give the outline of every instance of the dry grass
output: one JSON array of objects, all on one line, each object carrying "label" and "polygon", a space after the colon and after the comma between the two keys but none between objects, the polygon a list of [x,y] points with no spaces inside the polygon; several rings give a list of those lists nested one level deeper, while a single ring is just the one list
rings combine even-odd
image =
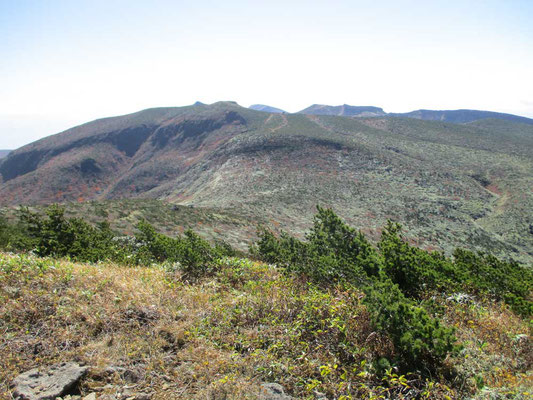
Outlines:
[{"label": "dry grass", "polygon": [[[231,375],[238,368],[242,370],[247,368],[232,352],[221,350],[204,340],[190,336],[194,326],[210,309],[210,299],[217,287],[210,282],[193,287],[177,285],[161,268],[127,268],[114,265],[99,266],[33,258],[24,256],[0,255],[0,329],[2,333],[0,343],[0,398],[10,398],[8,384],[17,374],[35,367],[73,359],[93,367],[88,380],[84,382],[84,391],[98,390],[109,383],[120,386],[134,385],[135,391],[147,390],[154,394],[154,399],[169,399],[212,398],[211,393],[228,392],[240,396],[241,392],[255,393],[252,377],[230,378],[222,389],[220,381]],[[125,377],[118,373],[110,374],[105,369],[110,366],[124,367],[128,372]],[[115,387],[101,391],[114,392]]]},{"label": "dry grass", "polygon": [[[317,393],[324,393],[331,399],[463,398],[468,397],[526,399],[531,383],[531,346],[528,323],[511,314],[504,306],[485,304],[457,305],[448,303],[445,319],[458,328],[458,335],[465,344],[465,350],[459,358],[447,361],[457,372],[453,378],[435,377],[432,383],[413,374],[405,377],[377,372],[373,360],[381,356],[392,357],[394,351],[389,340],[373,331],[366,308],[361,304],[362,293],[335,288],[325,291],[310,286],[304,281],[283,275],[274,267],[241,259],[231,259],[221,262],[215,275],[196,282],[183,282],[179,275],[161,266],[136,268],[113,265],[92,265],[0,253],[0,399],[10,399],[9,382],[18,374],[29,369],[68,360],[76,360],[92,367],[80,390],[82,394],[92,392],[114,394],[126,387],[135,393],[148,392],[156,399],[255,399],[260,381],[280,382],[295,398],[315,399]],[[484,392],[476,388],[481,379],[487,388]]]}]

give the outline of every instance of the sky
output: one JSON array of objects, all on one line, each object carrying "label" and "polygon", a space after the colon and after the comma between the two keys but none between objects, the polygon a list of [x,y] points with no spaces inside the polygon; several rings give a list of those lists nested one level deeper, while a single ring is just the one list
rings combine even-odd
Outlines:
[{"label": "sky", "polygon": [[417,109],[478,109],[511,113],[533,118],[533,0],[361,1],[267,1],[93,0],[0,0],[0,149],[13,149],[40,138],[98,118],[129,113],[152,107],[189,105],[197,101],[211,103],[222,100],[233,100],[244,106],[261,103],[295,112],[315,103],[337,105],[342,104],[379,106],[390,112],[405,112]]}]

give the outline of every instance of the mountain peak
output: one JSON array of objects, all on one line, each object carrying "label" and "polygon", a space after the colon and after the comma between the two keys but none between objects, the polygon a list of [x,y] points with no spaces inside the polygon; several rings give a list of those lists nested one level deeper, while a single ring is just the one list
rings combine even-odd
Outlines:
[{"label": "mountain peak", "polygon": [[326,105],[318,104],[314,104],[309,107],[299,112],[299,114],[316,115],[324,115],[345,116],[349,117],[354,116],[366,117],[369,116],[381,116],[386,115],[383,109],[379,107],[369,106],[353,106],[346,104],[335,106]]},{"label": "mountain peak", "polygon": [[250,109],[258,111],[273,113],[287,113],[284,110],[266,105],[260,104],[255,104],[248,107]]}]

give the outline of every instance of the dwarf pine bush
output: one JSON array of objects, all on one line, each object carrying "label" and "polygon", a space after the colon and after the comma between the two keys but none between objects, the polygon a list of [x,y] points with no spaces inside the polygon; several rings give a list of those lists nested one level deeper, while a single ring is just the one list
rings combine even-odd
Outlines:
[{"label": "dwarf pine bush", "polygon": [[532,308],[529,298],[532,286],[531,272],[515,263],[502,261],[492,256],[457,250],[452,259],[439,252],[429,252],[410,245],[401,234],[401,225],[390,222],[385,227],[377,247],[372,246],[363,234],[346,225],[332,210],[318,207],[313,226],[303,242],[285,233],[278,237],[268,230],[259,230],[259,240],[253,248],[257,255],[266,261],[283,266],[290,272],[302,274],[322,286],[342,284],[354,285],[364,291],[366,295],[364,302],[371,314],[375,328],[387,334],[394,344],[398,363],[410,368],[417,367],[434,368],[441,364],[448,354],[453,354],[459,349],[453,331],[430,313],[420,301],[429,295],[446,291],[489,295],[506,302],[518,313],[531,316]]},{"label": "dwarf pine bush", "polygon": [[[65,209],[57,205],[52,205],[46,211],[44,216],[24,208],[20,212],[20,221],[18,225],[10,224],[5,220],[0,220],[0,247],[5,249],[26,250],[34,250],[39,256],[69,257],[75,260],[93,262],[109,260],[128,265],[149,265],[163,262],[178,263],[187,276],[201,276],[213,268],[215,259],[236,254],[227,243],[219,242],[214,247],[191,230],[175,237],[170,237],[156,231],[154,227],[145,221],[138,223],[136,237],[119,237],[111,229],[109,223],[105,221],[94,226],[79,218],[66,218]],[[8,241],[9,232],[16,232],[17,246],[13,246],[14,240]]]}]

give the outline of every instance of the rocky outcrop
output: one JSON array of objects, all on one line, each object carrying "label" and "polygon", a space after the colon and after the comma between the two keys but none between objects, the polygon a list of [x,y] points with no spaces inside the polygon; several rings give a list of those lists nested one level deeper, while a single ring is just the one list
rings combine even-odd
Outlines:
[{"label": "rocky outcrop", "polygon": [[286,395],[282,386],[276,383],[261,383],[259,398],[261,400],[292,400],[291,396]]},{"label": "rocky outcrop", "polygon": [[66,394],[74,389],[80,380],[87,372],[88,368],[73,362],[54,364],[45,370],[35,369],[30,370],[22,374],[15,378],[12,384],[13,388],[13,395],[15,399],[24,400],[44,400],[55,399]]}]

